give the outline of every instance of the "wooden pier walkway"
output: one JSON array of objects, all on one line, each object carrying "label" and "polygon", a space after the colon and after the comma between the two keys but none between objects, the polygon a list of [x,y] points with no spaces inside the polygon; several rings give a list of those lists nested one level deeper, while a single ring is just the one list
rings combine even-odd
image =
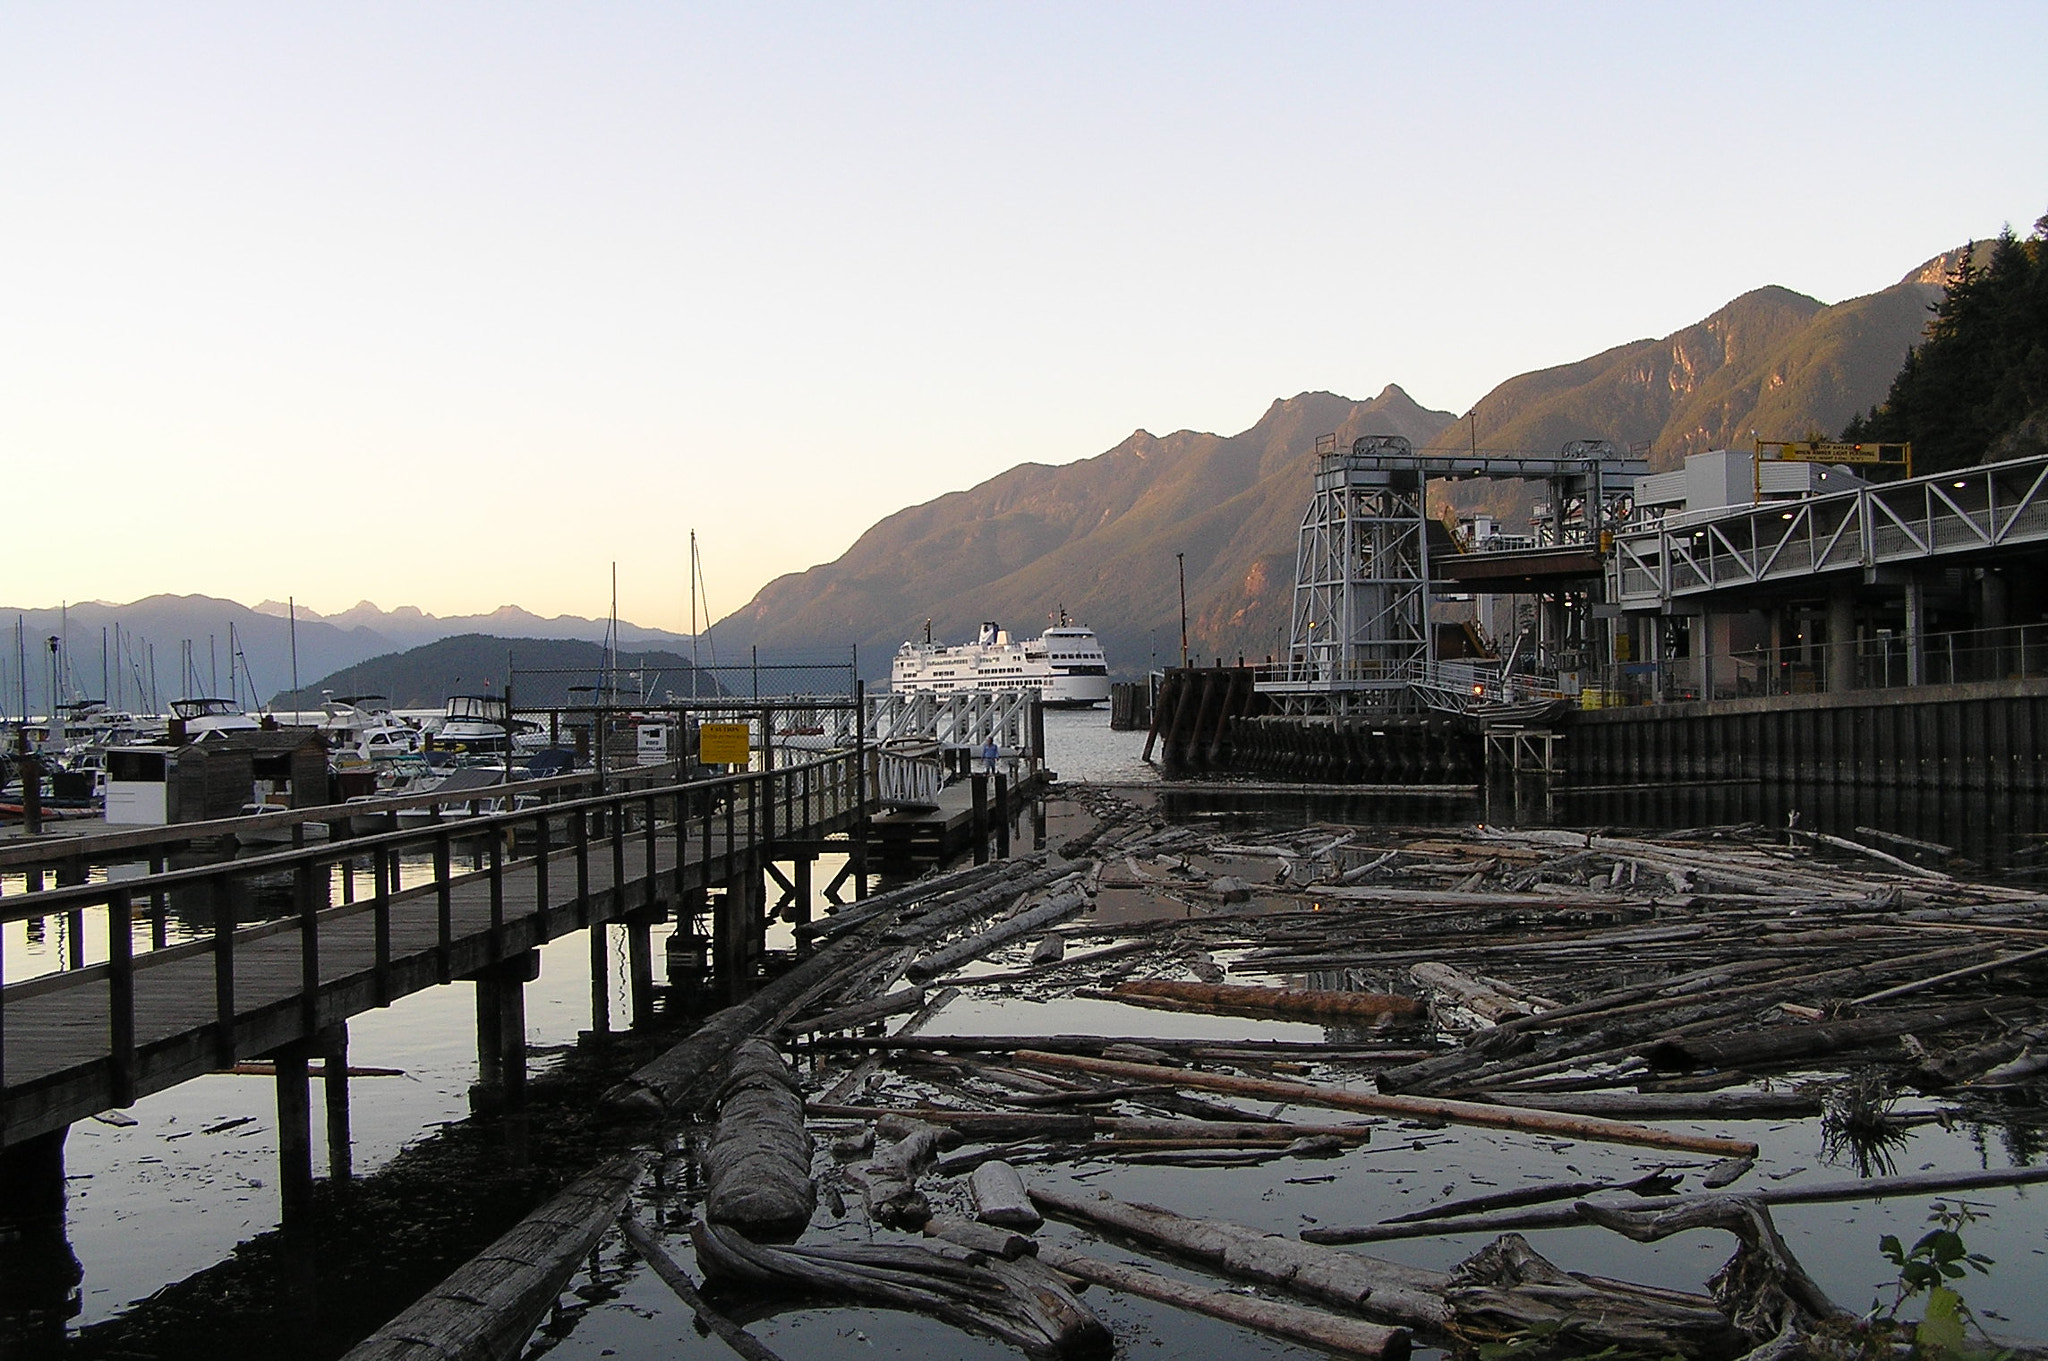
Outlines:
[{"label": "wooden pier walkway", "polygon": [[[854,830],[866,811],[857,757],[844,753],[766,773],[592,797],[116,882],[70,887],[0,900],[0,921],[89,912],[106,924],[108,960],[0,987],[0,1148],[11,1147],[246,1058],[317,1043],[349,1017],[437,984],[530,966],[529,952],[552,938],[607,921],[644,927],[702,903],[704,890],[721,885],[752,919],[765,914],[762,874],[784,844],[814,849],[825,837]],[[298,912],[265,925],[233,927],[236,892],[257,877],[291,882]],[[212,916],[198,940],[149,949],[163,934],[152,916],[173,909],[186,924]],[[760,920],[714,922],[721,957],[759,933]],[[431,881],[395,890],[399,856],[433,857]],[[330,902],[338,865],[343,903]],[[459,866],[474,853],[483,868]]]}]

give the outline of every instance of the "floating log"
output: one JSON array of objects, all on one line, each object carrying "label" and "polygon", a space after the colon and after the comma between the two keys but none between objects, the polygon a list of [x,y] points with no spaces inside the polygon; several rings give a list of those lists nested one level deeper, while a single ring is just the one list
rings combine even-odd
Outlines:
[{"label": "floating log", "polygon": [[780,1356],[705,1302],[684,1270],[629,1210],[619,1220],[622,1231],[647,1263],[693,1312],[696,1321],[716,1335],[746,1361],[783,1361]]},{"label": "floating log", "polygon": [[[1911,1176],[1755,1189],[1742,1197],[1766,1205],[1833,1203],[1949,1193],[2048,1182],[2048,1168],[2033,1167],[1974,1172],[1916,1174]],[[1413,1223],[1384,1222],[1370,1226],[1313,1228],[1301,1231],[1303,1241],[1326,1245],[1343,1245],[1414,1237],[1569,1227],[1589,1222],[1584,1208],[1591,1202],[1580,1202],[1567,1208],[1526,1210]],[[1723,1196],[1698,1195],[1647,1198],[1620,1208],[1658,1212]]]},{"label": "floating log", "polygon": [[933,1315],[960,1326],[984,1330],[1028,1351],[1068,1357],[1107,1356],[1114,1347],[1109,1331],[1059,1280],[1028,1257],[1010,1261],[977,1253],[948,1254],[908,1242],[825,1248],[786,1248],[755,1244],[734,1231],[701,1219],[692,1221],[691,1232],[704,1271],[742,1283],[865,1299]]},{"label": "floating log", "polygon": [[846,1179],[860,1191],[871,1222],[889,1226],[920,1227],[930,1216],[930,1208],[916,1185],[919,1176],[936,1158],[941,1136],[940,1129],[930,1124],[899,1118],[895,1125],[896,1139],[884,1147],[878,1147],[873,1157],[846,1169]]},{"label": "floating log", "polygon": [[1387,994],[1330,990],[1304,990],[1170,980],[1145,980],[1124,983],[1109,991],[1117,999],[1162,999],[1221,1011],[1333,1017],[1408,1017],[1420,1015],[1425,1008],[1418,999]]},{"label": "floating log", "polygon": [[1703,1068],[1745,1068],[1761,1064],[1788,1062],[1858,1048],[1911,1032],[1922,1033],[1989,1019],[1994,1010],[1984,1003],[1958,1007],[1838,1021],[1775,1027],[1754,1032],[1664,1040],[1642,1051],[1642,1057],[1652,1068],[1662,1071],[1690,1072]]},{"label": "floating log", "polygon": [[892,951],[867,949],[858,935],[836,942],[764,987],[752,997],[713,1014],[686,1038],[603,1094],[600,1104],[622,1118],[660,1118],[682,1106],[695,1083],[724,1059],[736,1043],[818,983],[841,971],[853,972],[887,957]]},{"label": "floating log", "polygon": [[829,1118],[838,1117],[874,1120],[895,1114],[972,1133],[977,1137],[1014,1138],[1030,1136],[1057,1137],[1088,1137],[1096,1127],[1095,1117],[1085,1114],[1041,1114],[1021,1112],[968,1110],[934,1106],[891,1108],[819,1102],[809,1102],[806,1107],[808,1114]]},{"label": "floating log", "polygon": [[903,1012],[915,1011],[924,1004],[925,996],[922,987],[910,987],[846,1006],[792,1023],[782,1028],[784,1033],[793,1035],[813,1032],[855,1029]]},{"label": "floating log", "polygon": [[909,943],[930,940],[942,931],[993,911],[1052,884],[1073,872],[1073,867],[1064,861],[1047,862],[1036,856],[1007,862],[994,883],[895,924],[886,930],[883,938],[894,943]]},{"label": "floating log", "polygon": [[1076,1186],[1041,1181],[1030,1188],[1034,1201],[1048,1212],[1207,1264],[1236,1277],[1286,1289],[1295,1295],[1436,1331],[1451,1317],[1441,1295],[1448,1278],[1443,1273],[1322,1247],[1221,1220],[1192,1218],[1157,1206],[1119,1201]]},{"label": "floating log", "polygon": [[908,973],[917,980],[928,979],[976,958],[1013,939],[1030,934],[1080,912],[1088,903],[1087,895],[1079,888],[1078,876],[1070,876],[1073,882],[1065,884],[1045,902],[999,922],[974,936],[934,950],[912,963]]},{"label": "floating log", "polygon": [[1042,1217],[1033,1206],[1018,1171],[1006,1161],[992,1160],[979,1165],[970,1173],[969,1186],[977,1211],[977,1218],[982,1222],[1013,1229],[1034,1230],[1042,1224]]},{"label": "floating log", "polygon": [[1569,1338],[1574,1348],[1623,1351],[1657,1356],[1722,1357],[1744,1353],[1760,1339],[1746,1337],[1713,1298],[1565,1273],[1536,1252],[1521,1236],[1510,1233],[1457,1266],[1446,1294],[1456,1316],[1456,1330],[1464,1337],[1499,1337],[1549,1334]]},{"label": "floating log", "polygon": [[1417,985],[1442,994],[1486,1020],[1496,1022],[1512,1016],[1531,1014],[1535,1010],[1529,1004],[1507,996],[1449,964],[1435,961],[1423,961],[1410,966],[1409,975]]},{"label": "floating log", "polygon": [[[1041,981],[1051,970],[1075,967],[1160,948],[1161,942],[1155,938],[1142,938],[1058,959],[1049,964],[1036,964],[1032,967],[953,978],[951,982],[955,986],[963,988],[1010,982]],[[1044,941],[1060,941],[1063,951],[1065,937],[1050,932]]]},{"label": "floating log", "polygon": [[1856,1006],[1872,1004],[1917,992],[1954,980],[1984,974],[2009,966],[2042,958],[2048,955],[2048,945],[2039,948],[1999,957],[1852,999],[1847,1005]]},{"label": "floating log", "polygon": [[1042,1244],[1039,1259],[1068,1275],[1291,1340],[1349,1356],[1405,1361],[1412,1349],[1408,1330],[1347,1318],[1301,1306],[1203,1287],[1094,1257],[1068,1248]]},{"label": "floating log", "polygon": [[1706,1153],[1719,1157],[1754,1155],[1758,1147],[1750,1142],[1695,1135],[1591,1117],[1446,1099],[1373,1094],[1276,1079],[1248,1078],[1038,1051],[1023,1051],[1015,1060],[1058,1070],[1084,1071],[1133,1080],[1172,1082],[1180,1086],[1319,1107],[1430,1119],[1573,1138]]},{"label": "floating log", "polygon": [[735,1049],[718,1096],[718,1119],[705,1159],[707,1183],[706,1212],[711,1219],[737,1228],[758,1240],[792,1241],[804,1231],[817,1205],[810,1171],[813,1148],[796,1079],[771,1043],[757,1037],[744,1040]]},{"label": "floating log", "polygon": [[647,1154],[633,1153],[616,1157],[560,1192],[345,1355],[344,1361],[505,1361],[519,1355],[533,1329],[557,1299],[562,1288],[620,1212],[646,1167]]},{"label": "floating log", "polygon": [[941,1238],[962,1247],[1011,1260],[1023,1256],[1036,1255],[1038,1244],[1031,1236],[988,1223],[948,1216],[935,1215],[926,1221],[923,1231],[926,1236]]},{"label": "floating log", "polygon": [[868,897],[817,920],[795,925],[794,932],[798,938],[830,939],[889,912],[1012,873],[1024,862],[1012,861],[972,867],[943,874],[929,875],[905,886]]},{"label": "floating log", "polygon": [[1538,1108],[1566,1114],[1593,1115],[1641,1119],[1751,1119],[1818,1115],[1824,1106],[1820,1095],[1792,1091],[1641,1092],[1556,1092],[1530,1093],[1498,1091],[1475,1093],[1471,1099],[1516,1106]]},{"label": "floating log", "polygon": [[1327,1136],[1363,1143],[1370,1141],[1373,1126],[1365,1124],[1318,1124],[1314,1123],[1209,1121],[1193,1119],[1154,1119],[1131,1117],[1096,1117],[1096,1127],[1110,1132],[1118,1139],[1155,1140],[1176,1140],[1270,1138],[1291,1140],[1296,1138]]}]

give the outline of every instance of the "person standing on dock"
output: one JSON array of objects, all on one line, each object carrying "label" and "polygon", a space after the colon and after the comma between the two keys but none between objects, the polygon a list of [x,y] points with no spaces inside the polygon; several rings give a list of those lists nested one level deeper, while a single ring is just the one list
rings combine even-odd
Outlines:
[{"label": "person standing on dock", "polygon": [[996,773],[1000,751],[992,735],[986,742],[982,750],[985,772],[992,776]]}]

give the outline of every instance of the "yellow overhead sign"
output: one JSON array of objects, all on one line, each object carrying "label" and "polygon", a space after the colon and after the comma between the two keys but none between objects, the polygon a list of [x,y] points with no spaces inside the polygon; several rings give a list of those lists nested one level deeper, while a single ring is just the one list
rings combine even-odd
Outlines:
[{"label": "yellow overhead sign", "polygon": [[1755,444],[1759,458],[1840,464],[1880,464],[1902,466],[1910,477],[1911,459],[1911,443],[1828,441],[1824,440],[1780,441],[1758,439]]},{"label": "yellow overhead sign", "polygon": [[746,765],[750,763],[750,724],[742,722],[736,723],[705,723],[700,726],[700,761],[705,764]]}]

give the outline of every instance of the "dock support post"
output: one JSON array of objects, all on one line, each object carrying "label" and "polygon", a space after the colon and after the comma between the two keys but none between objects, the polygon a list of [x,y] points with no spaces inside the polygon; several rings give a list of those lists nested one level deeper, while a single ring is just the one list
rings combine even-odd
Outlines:
[{"label": "dock support post", "polygon": [[281,1222],[289,1228],[299,1225],[310,1208],[313,1188],[308,1056],[313,1044],[308,1041],[295,1041],[272,1052],[277,1111],[280,1203]]},{"label": "dock support post", "polygon": [[595,1036],[607,1036],[611,1029],[608,925],[601,921],[593,921],[589,928],[589,963],[591,1006],[590,1032]]},{"label": "dock support post", "polygon": [[793,880],[791,909],[786,915],[786,919],[793,924],[809,923],[812,914],[813,870],[814,856],[807,852],[799,852],[792,862]]},{"label": "dock support post", "polygon": [[346,1020],[325,1029],[317,1039],[323,1059],[323,1086],[329,1173],[330,1180],[341,1182],[352,1180],[352,1140],[348,1061],[348,1037]]},{"label": "dock support post", "polygon": [[470,1089],[470,1107],[479,1114],[516,1113],[524,1108],[526,1085],[526,1037],[524,985],[539,977],[539,952],[528,951],[482,969],[471,976],[475,985],[478,1038],[478,1082]]},{"label": "dock support post", "polygon": [[66,1181],[64,1149],[69,1130],[68,1125],[0,1150],[0,1226],[11,1228],[28,1221],[63,1216],[66,1204]]},{"label": "dock support post", "polygon": [[81,1313],[83,1271],[69,1243],[65,1216],[66,1190],[64,1151],[68,1125],[0,1151],[0,1317],[9,1321],[5,1341],[22,1345],[24,1355],[60,1355],[64,1349],[68,1322]]},{"label": "dock support post", "polygon": [[971,827],[974,865],[986,865],[989,861],[988,832],[988,777],[985,773],[977,772],[970,776],[972,802]]},{"label": "dock support post", "polygon": [[994,793],[994,825],[996,840],[995,858],[1005,860],[1011,855],[1011,813],[1008,781],[1005,775],[998,773],[993,777]]},{"label": "dock support post", "polygon": [[628,917],[626,928],[628,946],[629,993],[632,1025],[637,1026],[652,1020],[654,994],[650,923],[645,916]]},{"label": "dock support post", "polygon": [[1853,590],[1847,587],[1837,587],[1828,599],[1826,687],[1829,693],[1843,693],[1855,689],[1855,598]]}]

